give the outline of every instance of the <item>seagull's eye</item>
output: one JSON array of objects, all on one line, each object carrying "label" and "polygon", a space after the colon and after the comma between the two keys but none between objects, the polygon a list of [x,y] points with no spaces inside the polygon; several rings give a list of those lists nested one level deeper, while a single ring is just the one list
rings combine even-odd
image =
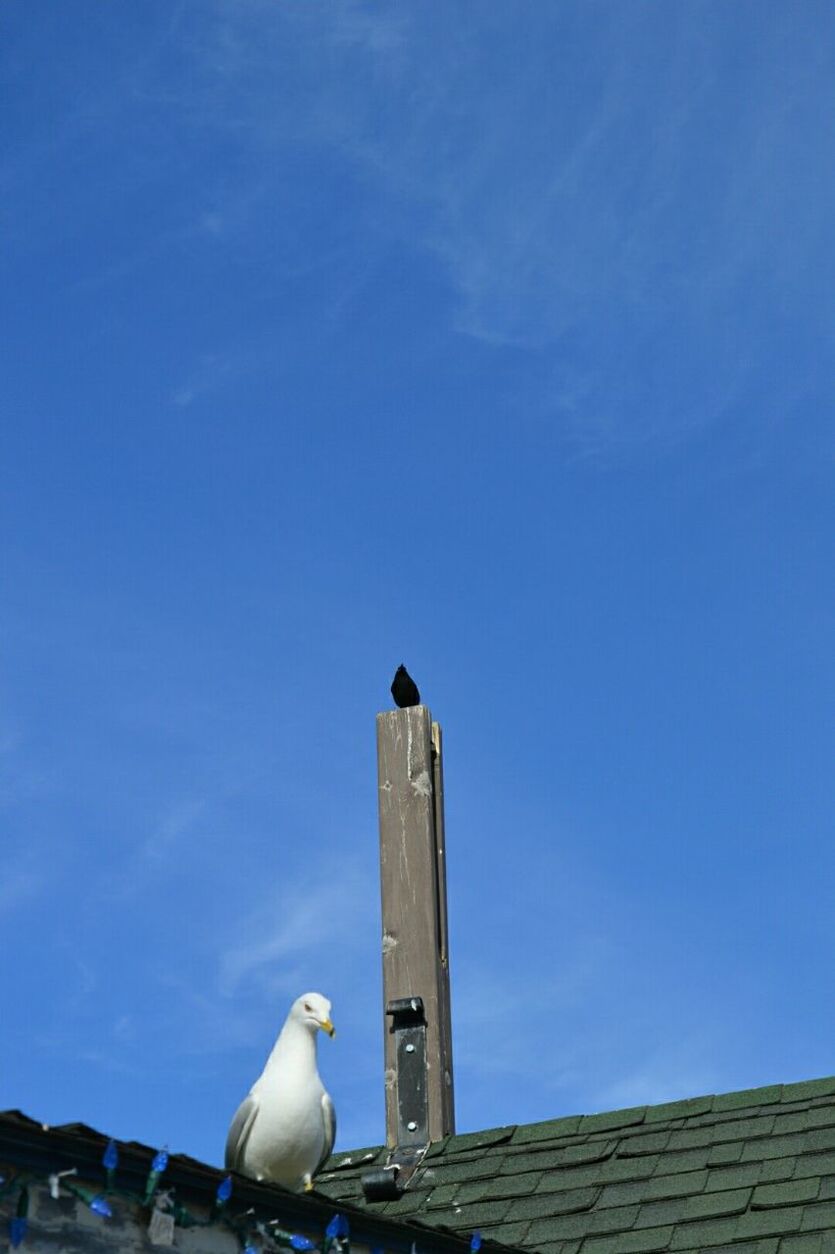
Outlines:
[{"label": "seagull's eye", "polygon": [[304,1010],[307,1012],[312,1012],[312,1008],[310,1004],[306,1003],[304,1003]]}]

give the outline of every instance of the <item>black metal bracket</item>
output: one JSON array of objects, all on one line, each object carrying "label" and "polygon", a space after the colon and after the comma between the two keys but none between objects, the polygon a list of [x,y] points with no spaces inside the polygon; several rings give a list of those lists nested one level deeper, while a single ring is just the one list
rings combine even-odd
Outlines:
[{"label": "black metal bracket", "polygon": [[425,1145],[429,1143],[426,1064],[426,1023],[422,998],[412,997],[389,1002],[385,1013],[392,1018],[391,1031],[395,1038],[397,1105],[397,1129],[396,1144],[398,1148]]},{"label": "black metal bracket", "polygon": [[429,1144],[426,1066],[426,1023],[422,997],[409,997],[390,1001],[386,1007],[386,1014],[392,1017],[391,1031],[395,1037],[397,1101],[397,1145],[390,1153],[385,1167],[365,1173],[362,1177],[363,1190],[367,1201],[394,1199],[402,1194],[425,1154]]},{"label": "black metal bracket", "polygon": [[386,1166],[362,1174],[361,1181],[366,1201],[396,1200],[406,1190],[429,1145],[425,1145],[418,1147],[399,1147],[390,1152]]}]

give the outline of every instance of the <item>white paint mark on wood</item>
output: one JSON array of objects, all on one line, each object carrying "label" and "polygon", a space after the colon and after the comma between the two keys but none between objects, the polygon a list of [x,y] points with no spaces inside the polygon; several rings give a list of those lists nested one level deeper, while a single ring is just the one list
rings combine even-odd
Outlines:
[{"label": "white paint mark on wood", "polygon": [[410,780],[412,789],[417,795],[429,798],[432,792],[431,780],[428,771],[423,770],[414,780]]}]

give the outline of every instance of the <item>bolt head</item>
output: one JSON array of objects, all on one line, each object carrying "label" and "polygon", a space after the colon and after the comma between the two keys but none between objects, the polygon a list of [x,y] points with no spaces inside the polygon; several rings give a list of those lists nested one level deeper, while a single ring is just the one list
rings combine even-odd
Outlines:
[{"label": "bolt head", "polygon": [[409,1131],[415,1131],[417,1127],[416,1121],[412,1120],[407,1123],[407,1127]]}]

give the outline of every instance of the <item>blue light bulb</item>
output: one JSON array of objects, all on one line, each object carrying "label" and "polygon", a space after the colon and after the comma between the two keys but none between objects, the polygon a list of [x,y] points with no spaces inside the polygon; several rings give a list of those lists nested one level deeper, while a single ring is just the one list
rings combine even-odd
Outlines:
[{"label": "blue light bulb", "polygon": [[104,1167],[109,1171],[114,1171],[118,1164],[119,1155],[114,1139],[110,1139],[105,1150],[102,1161]]},{"label": "blue light bulb", "polygon": [[294,1250],[301,1251],[310,1251],[316,1248],[314,1243],[308,1238],[299,1234],[293,1234],[290,1238],[290,1244]]},{"label": "blue light bulb", "polygon": [[348,1236],[349,1232],[348,1220],[344,1215],[337,1213],[331,1220],[326,1229],[326,1237],[330,1239],[336,1239]]},{"label": "blue light bulb", "polygon": [[218,1203],[224,1203],[229,1200],[232,1193],[232,1178],[228,1175],[222,1180],[218,1186],[216,1195]]},{"label": "blue light bulb", "polygon": [[9,1242],[12,1249],[19,1247],[25,1238],[28,1225],[28,1220],[26,1216],[11,1218],[9,1222]]},{"label": "blue light bulb", "polygon": [[90,1209],[97,1214],[104,1217],[112,1217],[112,1211],[110,1206],[106,1199],[101,1195],[96,1195],[91,1200],[89,1204]]},{"label": "blue light bulb", "polygon": [[476,1230],[472,1235],[470,1245],[470,1249],[474,1254],[481,1249],[482,1242],[482,1237],[480,1231]]},{"label": "blue light bulb", "polygon": [[157,1152],[152,1162],[151,1170],[159,1175],[165,1172],[169,1161],[169,1155],[166,1147]]},{"label": "blue light bulb", "polygon": [[244,1246],[243,1254],[258,1254],[258,1252],[253,1245],[248,1243]]}]

